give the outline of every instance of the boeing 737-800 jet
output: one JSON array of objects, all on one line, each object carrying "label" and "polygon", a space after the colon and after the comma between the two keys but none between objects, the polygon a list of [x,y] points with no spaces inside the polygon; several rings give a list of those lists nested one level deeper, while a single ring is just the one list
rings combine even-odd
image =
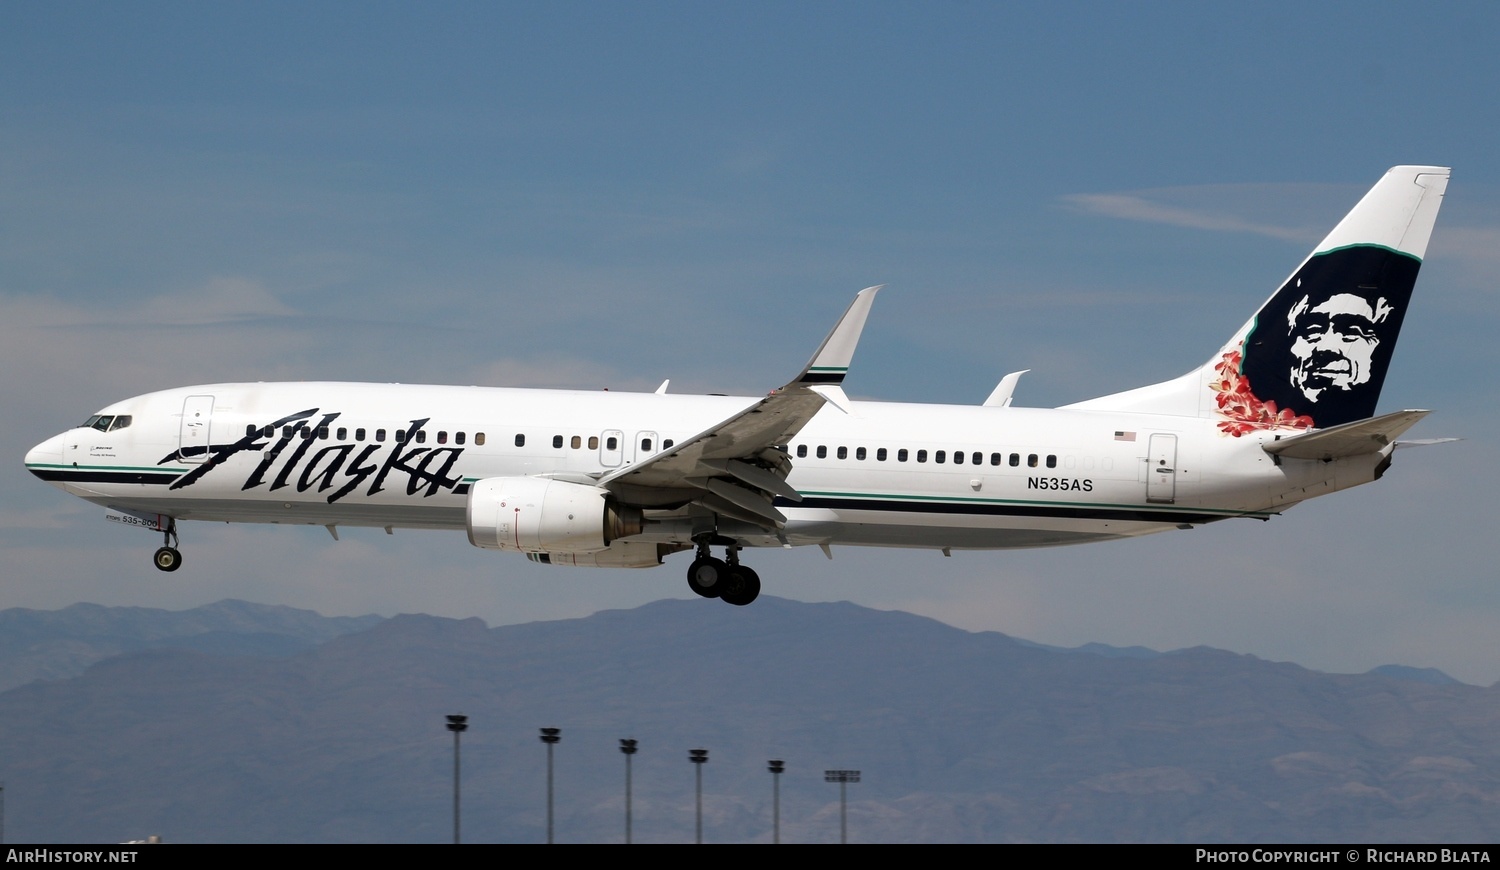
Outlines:
[{"label": "boeing 737-800 jet", "polygon": [[338,526],[465,530],[475,546],[520,552],[541,563],[572,566],[652,567],[678,551],[694,550],[687,581],[696,593],[742,606],[756,599],[761,580],[738,560],[741,548],[839,544],[939,549],[1006,549],[1104,541],[1241,517],[1268,518],[1301,501],[1376,480],[1389,466],[1397,438],[1428,412],[1413,409],[1374,417],[1376,403],[1449,177],[1447,167],[1401,166],[1389,170],[1260,309],[1200,367],[1174,380],[1055,409],[1014,408],[1009,399],[1018,375],[1007,376],[983,405],[959,406],[851,401],[840,388],[878,288],[862,290],[798,377],[763,397],[651,394],[356,383],[243,383],[197,386],[151,393],[112,404],[28,452],[25,465],[36,476],[108,510],[107,517],[163,533],[154,564],[166,572],[181,566],[177,529],[183,520],[324,525],[336,539]]}]

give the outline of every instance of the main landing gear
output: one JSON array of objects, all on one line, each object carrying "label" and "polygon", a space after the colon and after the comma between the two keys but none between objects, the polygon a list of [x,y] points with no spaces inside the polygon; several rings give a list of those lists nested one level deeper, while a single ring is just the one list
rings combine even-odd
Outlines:
[{"label": "main landing gear", "polygon": [[705,598],[716,598],[736,606],[745,606],[754,601],[760,593],[761,585],[757,572],[738,563],[739,547],[731,542],[726,548],[727,561],[710,556],[710,538],[699,538],[696,557],[688,569],[688,583],[693,592]]},{"label": "main landing gear", "polygon": [[156,550],[154,556],[154,564],[160,570],[166,572],[176,571],[182,564],[182,556],[176,545],[180,543],[176,529],[175,518],[169,518],[167,525],[163,531],[164,537],[164,545]]}]

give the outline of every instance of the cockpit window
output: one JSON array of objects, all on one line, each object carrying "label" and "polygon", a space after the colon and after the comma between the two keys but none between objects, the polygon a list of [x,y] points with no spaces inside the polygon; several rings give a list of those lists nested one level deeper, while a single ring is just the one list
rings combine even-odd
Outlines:
[{"label": "cockpit window", "polygon": [[132,424],[132,415],[92,415],[82,424],[80,428],[91,428],[103,432],[108,432],[126,428]]}]

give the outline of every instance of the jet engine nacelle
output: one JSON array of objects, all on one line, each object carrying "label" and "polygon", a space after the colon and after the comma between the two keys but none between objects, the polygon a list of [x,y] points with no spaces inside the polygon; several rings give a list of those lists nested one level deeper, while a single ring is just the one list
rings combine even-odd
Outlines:
[{"label": "jet engine nacelle", "polygon": [[640,509],[613,503],[609,491],[599,487],[543,478],[505,477],[480,480],[471,485],[467,505],[467,529],[470,542],[477,547],[535,553],[586,553],[604,550],[616,539],[640,533],[643,523]]},{"label": "jet engine nacelle", "polygon": [[656,567],[660,565],[664,556],[676,550],[669,545],[645,542],[619,541],[600,551],[587,553],[528,553],[527,558],[540,564],[570,567],[642,568]]}]

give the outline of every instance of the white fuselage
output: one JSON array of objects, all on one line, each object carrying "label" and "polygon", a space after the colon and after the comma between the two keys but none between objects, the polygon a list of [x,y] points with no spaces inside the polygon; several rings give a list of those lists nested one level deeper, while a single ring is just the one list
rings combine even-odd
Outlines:
[{"label": "white fuselage", "polygon": [[[758,398],[385,384],[305,383],[207,385],[146,394],[108,406],[99,415],[131,420],[123,429],[74,428],[40,444],[25,458],[29,470],[72,494],[118,511],[196,520],[464,530],[469,486],[486,478],[547,477],[585,483],[688,439],[756,402]],[[1260,448],[1275,432],[1228,438],[1209,419],[1104,411],[853,402],[847,412],[828,405],[785,446],[793,467],[787,481],[804,500],[776,499],[787,520],[782,533],[723,519],[719,530],[747,546],[826,544],[985,549],[1050,546],[1139,535],[1236,516],[1266,517],[1299,500],[1373,479],[1381,455],[1332,462],[1276,461]],[[646,525],[631,541],[687,545],[702,525],[688,506],[668,503],[647,506]]]}]

